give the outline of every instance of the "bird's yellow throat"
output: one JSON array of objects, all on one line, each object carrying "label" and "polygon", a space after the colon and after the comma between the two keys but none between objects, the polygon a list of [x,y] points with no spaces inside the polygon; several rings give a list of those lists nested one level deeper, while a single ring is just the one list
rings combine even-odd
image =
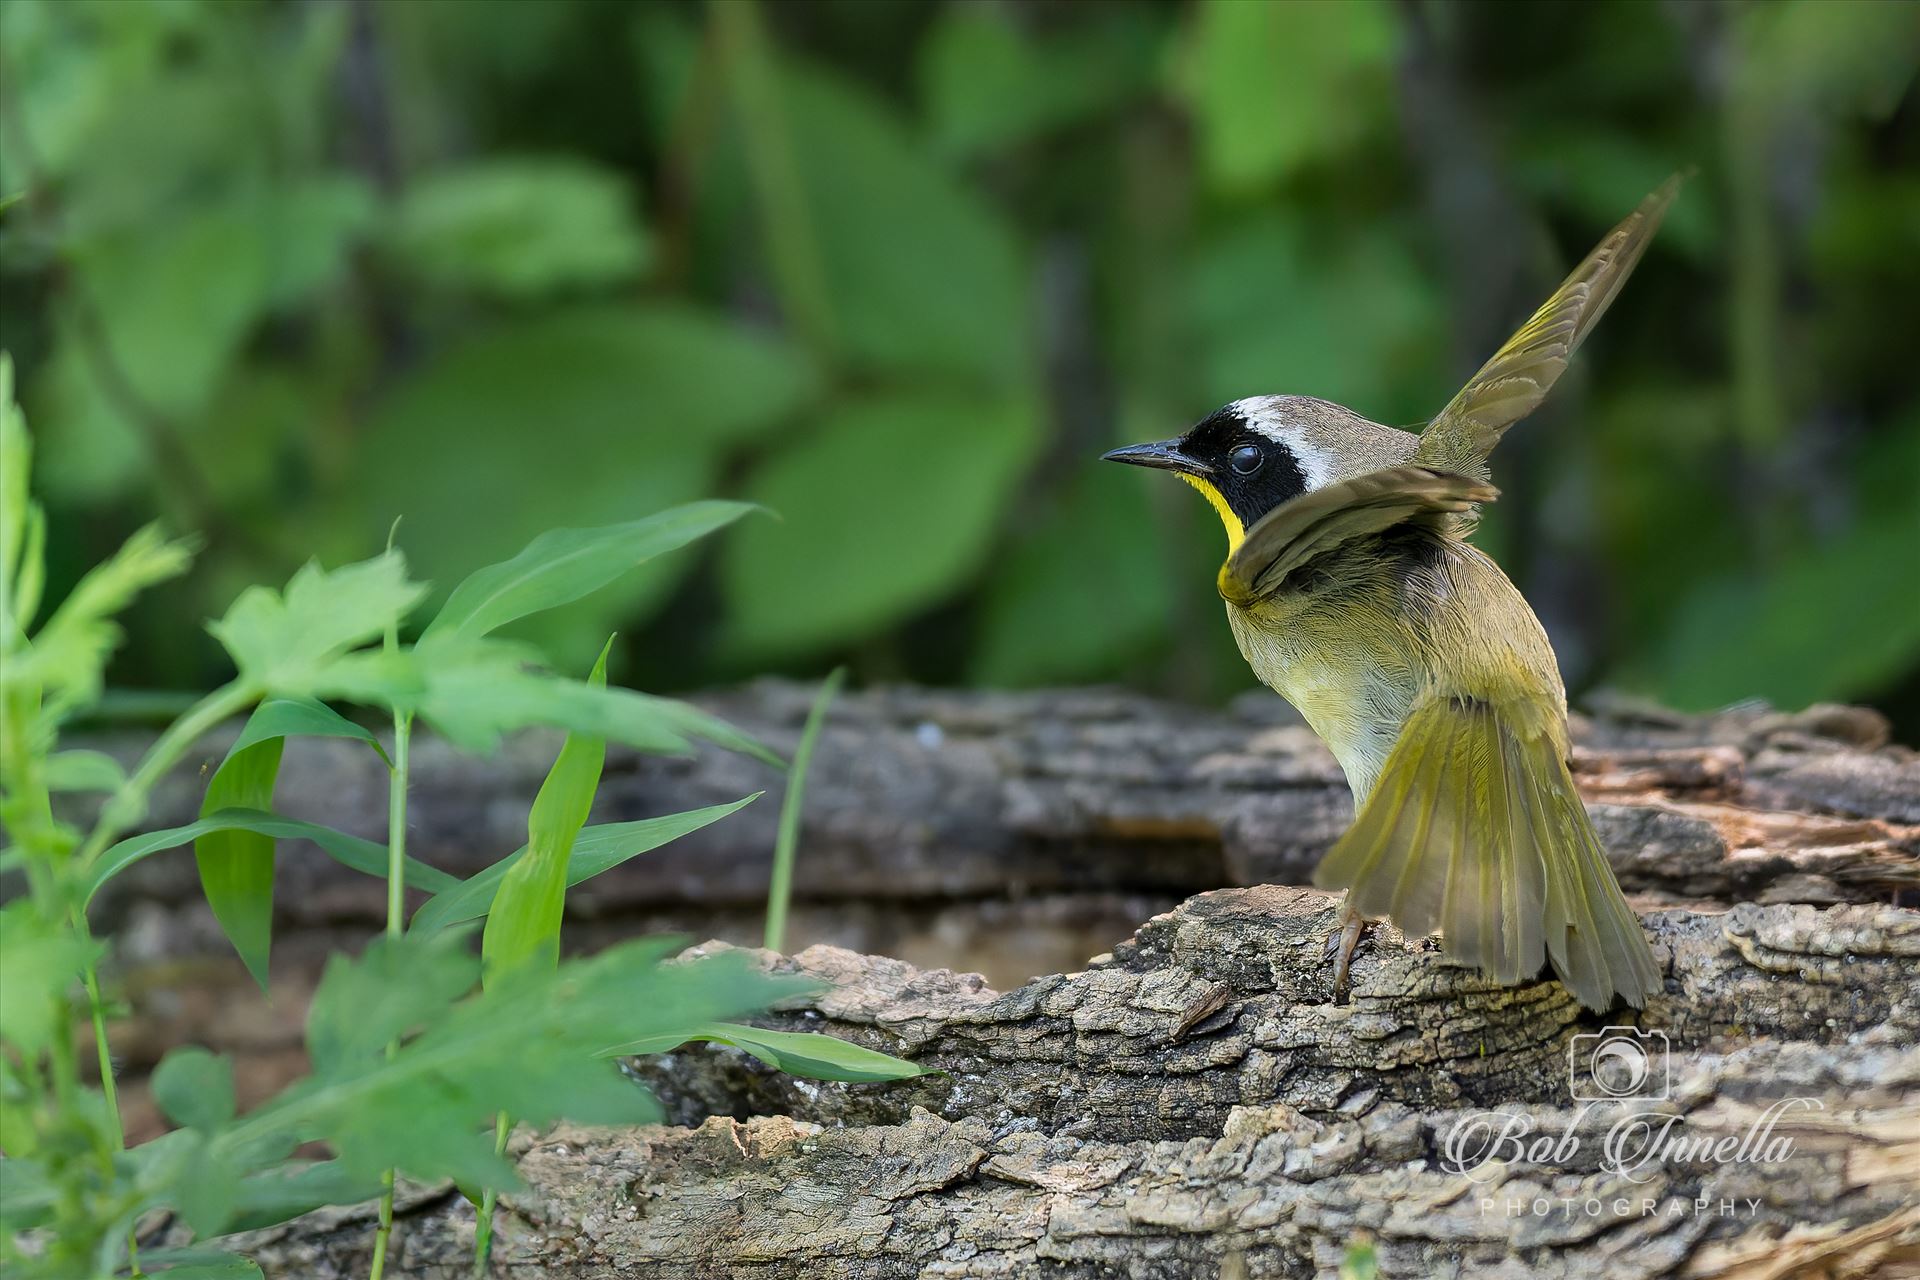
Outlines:
[{"label": "bird's yellow throat", "polygon": [[1245,536],[1244,525],[1231,509],[1222,493],[1207,480],[1190,474],[1180,473],[1180,478],[1190,484],[1203,495],[1214,508],[1222,520],[1228,536],[1230,554],[1240,546]]}]

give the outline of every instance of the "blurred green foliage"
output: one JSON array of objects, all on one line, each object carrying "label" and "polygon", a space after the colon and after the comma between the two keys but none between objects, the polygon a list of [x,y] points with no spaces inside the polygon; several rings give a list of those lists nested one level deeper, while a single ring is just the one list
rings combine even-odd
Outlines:
[{"label": "blurred green foliage", "polygon": [[[1114,678],[1193,698],[1249,686],[1211,591],[1221,541],[1210,512],[1181,487],[1093,461],[1111,444],[1169,434],[1227,399],[1278,390],[1327,396],[1394,424],[1423,421],[1616,218],[1674,169],[1699,166],[1665,232],[1561,391],[1495,458],[1504,497],[1483,535],[1547,620],[1575,690],[1607,682],[1694,707],[1745,697],[1874,699],[1920,730],[1920,412],[1911,299],[1920,294],[1920,7],[1812,0],[1765,4],[1113,3],[431,3],[11,0],[0,11],[0,194],[25,194],[0,217],[0,342],[19,355],[55,529],[54,594],[156,511],[207,543],[194,582],[206,607],[316,555],[333,563],[373,552],[400,515],[418,572],[444,585],[553,525],[599,525],[715,494],[762,502],[783,518],[746,522],[717,545],[717,576],[665,560],[533,625],[564,665],[584,667],[609,628],[624,631],[613,665],[659,687],[850,662],[857,677],[1010,684]],[[122,684],[206,685],[217,651],[177,640],[177,620],[136,613]]]}]

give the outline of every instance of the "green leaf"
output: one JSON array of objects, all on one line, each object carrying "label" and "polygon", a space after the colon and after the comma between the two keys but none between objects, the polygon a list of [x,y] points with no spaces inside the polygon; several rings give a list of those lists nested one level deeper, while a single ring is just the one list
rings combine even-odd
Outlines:
[{"label": "green leaf", "polygon": [[633,211],[633,198],[623,175],[572,156],[493,157],[459,167],[427,172],[410,179],[399,204],[390,243],[400,266],[437,286],[468,289],[523,301],[576,288],[617,284],[638,274],[647,263],[650,247]]},{"label": "green leaf", "polygon": [[[586,823],[597,790],[605,756],[605,739],[569,733],[530,810],[528,851],[507,870],[488,912],[482,943],[483,973],[489,983],[530,964],[550,969],[557,961],[569,863],[577,836]],[[588,680],[590,686],[604,688],[609,639]]]},{"label": "green leaf", "polygon": [[[273,905],[276,842],[269,836],[245,828],[231,827],[205,834],[195,841],[195,855],[203,891],[218,922],[262,990],[267,988]],[[344,738],[366,742],[385,759],[385,752],[372,733],[316,701],[300,697],[269,698],[256,708],[211,779],[201,808],[202,818],[229,808],[270,811],[285,737],[297,735]]]},{"label": "green leaf", "polygon": [[23,635],[32,624],[44,575],[44,512],[33,500],[30,487],[32,442],[15,396],[15,370],[10,355],[0,351],[0,642],[10,649],[18,635]]},{"label": "green leaf", "polygon": [[1378,1263],[1375,1248],[1369,1243],[1357,1242],[1349,1245],[1339,1266],[1338,1280],[1378,1280]]},{"label": "green leaf", "polygon": [[471,992],[479,978],[479,962],[470,954],[463,936],[448,932],[428,941],[399,940],[386,936],[377,937],[356,960],[337,953],[330,957],[309,1008],[306,1026],[307,1042],[316,1077],[379,1060],[389,1042],[445,1014],[447,1007]]},{"label": "green leaf", "polygon": [[[1164,635],[1174,611],[1173,572],[1163,530],[1148,502],[1152,478],[1087,469],[1068,483],[1063,493],[1036,500],[1033,518],[987,581],[970,679],[981,687],[1039,686],[1119,677]],[[1145,429],[1136,438],[1152,438]]]},{"label": "green leaf", "polygon": [[745,525],[723,550],[722,583],[728,603],[727,634],[733,650],[757,659],[813,651],[854,639],[939,602],[963,586],[984,563],[1003,511],[1040,440],[1035,408],[1024,400],[984,399],[929,391],[870,398],[839,410],[814,434],[796,439],[758,468],[748,481],[748,497],[782,513],[783,523]]},{"label": "green leaf", "polygon": [[422,634],[422,641],[437,635],[482,636],[516,619],[563,605],[587,595],[640,564],[685,545],[727,525],[754,508],[742,503],[710,501],[687,504],[633,522],[587,529],[558,529],[541,534],[512,559],[476,571],[460,584]]},{"label": "green leaf", "polygon": [[[684,304],[648,303],[572,307],[506,323],[452,347],[396,390],[377,410],[360,441],[350,481],[360,503],[359,527],[366,537],[383,536],[395,513],[406,512],[409,556],[422,575],[453,584],[478,565],[513,558],[533,537],[551,529],[616,523],[705,497],[718,487],[724,453],[786,424],[817,395],[819,375],[798,350],[765,333]],[[627,573],[587,599],[516,625],[515,630],[570,667],[586,667],[605,635],[656,608],[693,563],[690,557],[661,557]],[[551,473],[557,459],[569,460],[565,484],[530,483]],[[488,505],[486,520],[471,518],[478,494],[511,495]]]},{"label": "green leaf", "polygon": [[140,1254],[141,1269],[145,1273],[166,1277],[170,1280],[262,1280],[263,1273],[259,1266],[243,1256],[215,1249],[195,1248],[167,1250],[154,1250],[143,1248]]},{"label": "green leaf", "polygon": [[1050,132],[1092,119],[1149,88],[1160,50],[1160,25],[1133,11],[1110,12],[1050,36],[1037,36],[1010,11],[982,5],[940,7],[920,48],[918,80],[927,115],[943,150],[962,156],[1010,148]]},{"label": "green leaf", "polygon": [[5,1000],[0,1000],[0,1038],[27,1062],[33,1062],[54,1043],[56,1037],[70,1035],[67,998],[83,965],[103,953],[101,943],[85,944],[69,930],[43,918],[32,899],[18,898],[0,909],[0,973],[4,973]]},{"label": "green leaf", "polygon": [[767,216],[799,221],[807,233],[830,299],[831,331],[837,348],[859,365],[885,371],[954,374],[1000,388],[1025,386],[1034,373],[1028,285],[1016,237],[1007,220],[937,163],[931,151],[885,104],[842,77],[793,63],[778,78],[777,114],[753,122],[752,128],[781,135],[776,145],[790,148],[805,203],[800,210],[774,209]]},{"label": "green leaf", "polygon": [[282,1223],[323,1206],[356,1204],[381,1195],[380,1180],[353,1177],[338,1161],[330,1160],[281,1165],[242,1179],[236,1190],[233,1220],[227,1225],[230,1231],[251,1231]]},{"label": "green leaf", "polygon": [[[568,887],[581,883],[643,853],[648,852],[727,816],[764,794],[757,792],[737,801],[655,818],[587,827],[578,834],[567,869]],[[483,916],[508,870],[527,853],[524,847],[472,877],[436,893],[413,916],[409,932],[428,936],[452,925]]]},{"label": "green leaf", "polygon": [[222,619],[208,628],[228,651],[245,679],[264,690],[287,695],[307,695],[316,688],[329,660],[397,625],[427,589],[407,579],[405,558],[391,549],[380,556],[327,572],[311,561],[294,575],[283,594],[256,585],[243,592]]},{"label": "green leaf", "polygon": [[1229,0],[1207,0],[1200,5],[1178,79],[1196,119],[1206,174],[1216,189],[1238,192],[1261,187],[1314,161],[1344,152],[1387,123],[1386,108],[1395,98],[1392,78],[1399,34],[1390,8],[1377,0],[1351,0],[1337,4],[1252,4]]},{"label": "green leaf", "polygon": [[351,654],[330,666],[320,692],[343,699],[410,707],[461,750],[484,754],[494,750],[505,733],[528,726],[547,725],[617,741],[641,751],[680,755],[690,749],[689,739],[696,737],[784,768],[777,755],[717,717],[680,702],[620,688],[600,688],[527,668],[531,653],[525,646],[490,638],[456,638],[440,634],[407,652]]},{"label": "green leaf", "polygon": [[1350,405],[1378,422],[1421,421],[1435,412],[1435,388],[1445,386],[1444,316],[1433,283],[1409,250],[1412,237],[1373,222],[1361,227],[1276,214],[1257,217],[1206,243],[1187,280],[1192,319],[1199,339],[1201,385],[1212,404],[1278,388]]},{"label": "green leaf", "polygon": [[386,751],[371,731],[339,714],[323,703],[310,698],[280,696],[267,698],[258,705],[231,747],[226,758],[230,760],[241,751],[271,739],[300,736],[349,739],[364,742],[389,763]]},{"label": "green leaf", "polygon": [[187,1046],[170,1050],[154,1070],[150,1082],[154,1099],[164,1113],[177,1125],[211,1131],[231,1120],[236,1110],[233,1066],[230,1059],[196,1046]]},{"label": "green leaf", "polygon": [[75,749],[54,753],[46,762],[43,780],[49,791],[84,792],[113,792],[126,781],[125,771],[116,759],[102,752],[84,749]]},{"label": "green leaf", "polygon": [[155,525],[138,530],[112,557],[86,573],[34,639],[32,648],[24,655],[10,654],[0,677],[6,685],[18,688],[40,687],[48,699],[68,709],[87,705],[98,699],[106,659],[121,640],[121,631],[113,619],[141,590],[184,573],[192,557],[188,543],[166,540]]},{"label": "green leaf", "polygon": [[[744,1051],[774,1069],[805,1078],[847,1082],[868,1082],[904,1079],[934,1073],[937,1069],[925,1067],[823,1034],[779,1032],[734,1023],[717,1023],[704,1026],[687,1039],[727,1044]],[[605,1056],[635,1056],[666,1051],[676,1046],[659,1037],[632,1042],[602,1051]]]},{"label": "green leaf", "polygon": [[[324,1137],[335,1146],[347,1175],[375,1177],[389,1166],[423,1179],[446,1177],[493,1189],[513,1185],[512,1169],[494,1154],[491,1131],[479,1126],[502,1110],[538,1125],[581,1112],[603,1123],[658,1115],[644,1091],[592,1054],[610,1038],[626,1040],[694,1030],[786,997],[809,985],[765,976],[738,953],[663,966],[670,939],[624,944],[545,972],[525,969],[472,997],[449,1003],[477,968],[463,937],[445,933],[432,938],[380,939],[359,961],[335,956],[316,995],[308,1031],[315,1073],[216,1137],[215,1150],[230,1160],[270,1152],[309,1138]],[[397,1035],[402,1043],[390,1054],[385,1044]]]},{"label": "green leaf", "polygon": [[[203,893],[219,925],[262,990],[267,990],[273,914],[275,842],[271,836],[241,827],[227,827],[206,833],[194,841],[196,863]],[[232,750],[209,781],[200,811],[203,818],[230,808],[270,811],[285,739],[274,735]]]},{"label": "green leaf", "polygon": [[[377,878],[384,878],[387,871],[386,846],[310,822],[247,809],[228,809],[206,816],[193,823],[125,839],[108,848],[98,859],[82,900],[88,903],[108,881],[132,864],[156,852],[184,845],[207,833],[237,828],[280,839],[308,839],[339,863]],[[407,861],[407,884],[432,894],[462,883],[446,873],[410,857]]]}]

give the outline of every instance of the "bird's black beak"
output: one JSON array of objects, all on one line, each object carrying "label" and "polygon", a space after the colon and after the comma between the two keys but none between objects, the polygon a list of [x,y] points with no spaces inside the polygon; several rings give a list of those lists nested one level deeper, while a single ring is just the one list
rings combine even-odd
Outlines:
[{"label": "bird's black beak", "polygon": [[1181,450],[1179,439],[1131,445],[1102,454],[1102,460],[1112,461],[1194,475],[1203,475],[1210,469]]}]

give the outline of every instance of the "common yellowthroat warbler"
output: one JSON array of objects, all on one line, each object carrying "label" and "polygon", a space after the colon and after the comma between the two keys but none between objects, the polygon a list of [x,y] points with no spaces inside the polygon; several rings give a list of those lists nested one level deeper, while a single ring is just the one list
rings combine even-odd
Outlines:
[{"label": "common yellowthroat warbler", "polygon": [[1547,636],[1525,600],[1494,562],[1468,542],[1480,505],[1498,496],[1488,481],[1487,457],[1508,427],[1538,407],[1639,260],[1680,185],[1678,176],[1652,194],[1608,236],[1418,436],[1371,421],[1340,405],[1304,396],[1260,396],[1230,403],[1174,439],[1115,450],[1106,459],[1174,471],[1208,498],[1226,527],[1230,552],[1216,579],[1238,645],[1258,678],[1295,705],[1338,760],[1353,792],[1357,817],[1315,870],[1317,886],[1347,890],[1334,973],[1340,989],[1365,917],[1389,917],[1412,937],[1440,930],[1445,954],[1510,985],[1531,978],[1546,958],[1583,1006],[1603,1010],[1618,996],[1640,1007],[1662,982],[1649,945],[1613,874],[1569,773],[1565,692]]}]

